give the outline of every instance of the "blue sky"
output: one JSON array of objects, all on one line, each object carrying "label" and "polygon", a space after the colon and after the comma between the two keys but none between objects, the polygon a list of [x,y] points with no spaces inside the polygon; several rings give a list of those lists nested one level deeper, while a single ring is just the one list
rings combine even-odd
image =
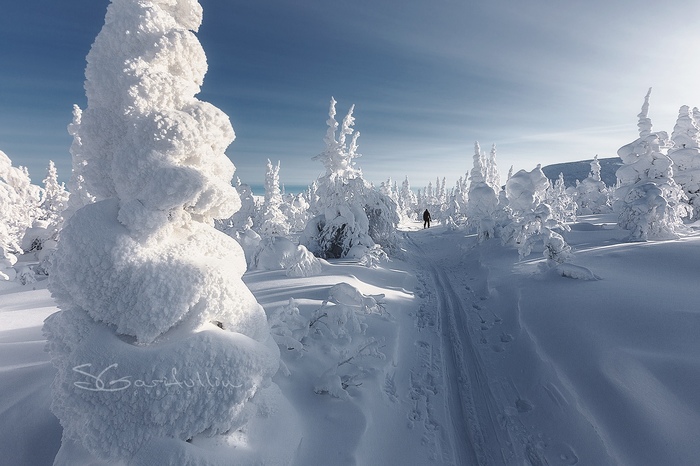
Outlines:
[{"label": "blue sky", "polygon": [[[613,156],[618,148],[636,137],[636,118],[648,87],[653,87],[650,113],[655,129],[671,132],[680,105],[700,106],[700,66],[696,51],[700,35],[694,19],[700,17],[700,2],[631,0],[572,2],[541,0],[201,0],[205,18],[198,36],[208,56],[209,69],[200,97],[227,112],[238,136],[227,152],[237,166],[237,174],[244,183],[262,184],[266,159],[281,160],[281,181],[288,185],[307,185],[324,170],[312,157],[322,150],[329,99],[337,99],[339,118],[355,103],[356,129],[361,132],[359,165],[367,179],[377,184],[390,176],[400,182],[407,175],[415,188],[446,176],[448,187],[471,168],[474,140],[487,152],[495,142],[502,175],[511,167],[532,169],[535,165]],[[49,158],[56,162],[62,180],[70,174],[70,137],[66,131],[73,103],[87,106],[83,88],[85,57],[103,22],[108,0],[36,0],[3,4],[0,16],[0,148],[18,165],[27,166],[35,183],[43,179]]]}]

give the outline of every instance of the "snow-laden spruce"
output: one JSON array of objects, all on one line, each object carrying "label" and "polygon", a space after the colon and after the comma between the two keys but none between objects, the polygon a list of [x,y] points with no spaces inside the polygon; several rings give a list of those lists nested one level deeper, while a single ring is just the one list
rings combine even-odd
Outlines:
[{"label": "snow-laden spruce", "polygon": [[395,228],[398,221],[397,206],[389,197],[379,192],[363,179],[361,170],[355,166],[354,158],[359,157],[357,141],[360,134],[353,129],[354,121],[352,106],[343,120],[339,133],[336,119],[336,100],[331,98],[327,123],[328,129],[325,137],[326,149],[314,158],[322,162],[327,171],[317,181],[317,190],[318,200],[311,206],[318,215],[309,221],[300,240],[313,253],[325,258],[335,258],[348,257],[360,258],[369,254],[381,254],[381,247],[391,247],[395,240]]},{"label": "snow-laden spruce", "polygon": [[82,175],[87,189],[99,200],[82,207],[67,221],[59,241],[49,286],[61,310],[47,319],[44,329],[57,375],[53,385],[53,409],[63,427],[62,461],[69,464],[76,445],[98,458],[136,464],[172,463],[213,464],[206,452],[185,442],[198,436],[224,433],[240,428],[255,411],[253,396],[270,382],[279,365],[279,352],[270,335],[265,313],[241,279],[246,267],[243,251],[233,239],[214,229],[212,218],[229,218],[241,204],[231,181],[235,168],[223,152],[235,137],[227,116],[213,105],[196,100],[207,67],[205,55],[194,33],[202,20],[202,7],[194,0],[113,0],[108,8],[105,23],[88,56],[85,85],[88,103],[73,131],[79,142]]},{"label": "snow-laden spruce", "polygon": [[616,173],[620,186],[615,191],[614,211],[618,214],[618,224],[623,228],[630,231],[630,241],[645,241],[649,239],[665,239],[676,238],[683,225],[683,218],[689,216],[690,208],[684,201],[685,195],[673,178],[673,161],[664,153],[669,144],[667,132],[652,132],[652,122],[648,116],[650,88],[645,97],[642,109],[638,116],[639,138],[620,148],[617,152],[623,163]]}]

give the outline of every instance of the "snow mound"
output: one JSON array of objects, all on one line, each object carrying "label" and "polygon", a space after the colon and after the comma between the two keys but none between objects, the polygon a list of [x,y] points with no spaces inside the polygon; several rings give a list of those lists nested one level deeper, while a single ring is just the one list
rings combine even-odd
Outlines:
[{"label": "snow mound", "polygon": [[265,238],[261,241],[255,254],[251,268],[261,270],[285,270],[288,277],[307,277],[320,274],[322,270],[322,266],[321,261],[317,258],[303,245],[296,245],[290,240],[284,237],[273,236]]}]

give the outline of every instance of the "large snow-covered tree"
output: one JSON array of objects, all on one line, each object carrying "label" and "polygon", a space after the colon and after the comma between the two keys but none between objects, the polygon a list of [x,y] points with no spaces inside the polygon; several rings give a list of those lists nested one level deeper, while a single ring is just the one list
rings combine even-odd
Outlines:
[{"label": "large snow-covered tree", "polygon": [[318,200],[312,207],[316,210],[317,216],[310,220],[301,239],[302,243],[315,254],[326,258],[361,257],[370,251],[376,251],[378,247],[392,247],[395,237],[395,228],[398,222],[397,206],[389,197],[379,192],[363,179],[361,170],[355,166],[355,159],[359,157],[357,140],[360,134],[353,129],[354,121],[352,106],[342,121],[339,132],[336,118],[336,100],[331,98],[327,123],[328,127],[324,140],[326,147],[322,153],[313,158],[324,164],[326,171],[317,181],[317,190]]},{"label": "large snow-covered tree", "polygon": [[[240,428],[254,412],[255,394],[269,383],[279,364],[279,353],[270,335],[265,313],[241,279],[246,267],[243,252],[236,241],[213,228],[213,218],[229,218],[241,204],[231,181],[235,168],[224,152],[235,136],[227,115],[212,105],[196,99],[207,68],[204,52],[195,34],[202,20],[202,8],[196,0],[112,0],[104,24],[87,57],[86,82],[87,106],[80,119],[81,167],[87,190],[99,199],[79,209],[64,225],[48,284],[61,310],[47,319],[44,327],[52,360],[57,367],[52,407],[63,427],[62,459],[77,449],[104,460],[138,464],[215,464],[204,449],[196,448],[199,436],[225,433]],[[179,380],[181,385],[134,386],[135,379],[151,385],[152,380]],[[98,373],[110,379],[109,390],[99,390]]]},{"label": "large snow-covered tree", "polygon": [[668,135],[664,132],[652,132],[652,122],[648,115],[651,89],[649,89],[638,117],[639,138],[619,149],[618,154],[624,164],[616,172],[619,184],[615,192],[614,210],[618,215],[618,224],[623,228],[630,231],[630,241],[644,241],[648,239],[666,239],[676,237],[683,223],[682,219],[689,215],[690,207],[682,200],[686,197],[673,178],[672,160],[664,153],[668,145]]}]

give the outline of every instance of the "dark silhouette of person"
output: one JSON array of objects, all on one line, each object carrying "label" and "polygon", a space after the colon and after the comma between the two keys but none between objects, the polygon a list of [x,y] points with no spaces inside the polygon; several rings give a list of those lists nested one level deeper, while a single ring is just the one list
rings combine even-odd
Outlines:
[{"label": "dark silhouette of person", "polygon": [[431,216],[428,210],[426,209],[423,214],[424,226],[424,228],[430,228]]}]

